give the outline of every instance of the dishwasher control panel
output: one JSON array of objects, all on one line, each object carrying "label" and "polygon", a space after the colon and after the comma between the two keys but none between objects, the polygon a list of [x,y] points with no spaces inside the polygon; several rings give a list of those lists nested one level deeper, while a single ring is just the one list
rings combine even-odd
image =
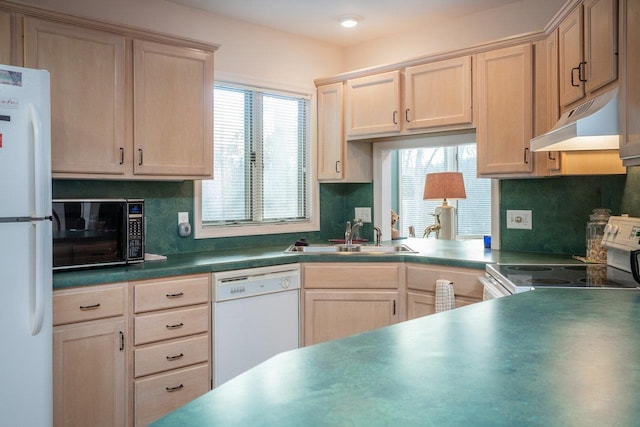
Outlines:
[{"label": "dishwasher control panel", "polygon": [[213,273],[213,293],[215,302],[255,296],[298,289],[300,288],[300,269],[298,264],[284,265],[229,271],[217,273]]}]

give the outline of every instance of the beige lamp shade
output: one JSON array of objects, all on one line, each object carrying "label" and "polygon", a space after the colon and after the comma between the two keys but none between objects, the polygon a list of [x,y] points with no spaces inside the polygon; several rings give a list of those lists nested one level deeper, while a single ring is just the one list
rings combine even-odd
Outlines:
[{"label": "beige lamp shade", "polygon": [[432,200],[443,199],[446,206],[446,199],[466,199],[466,193],[462,173],[456,172],[443,172],[441,173],[431,173],[426,175],[423,199],[426,200]]}]

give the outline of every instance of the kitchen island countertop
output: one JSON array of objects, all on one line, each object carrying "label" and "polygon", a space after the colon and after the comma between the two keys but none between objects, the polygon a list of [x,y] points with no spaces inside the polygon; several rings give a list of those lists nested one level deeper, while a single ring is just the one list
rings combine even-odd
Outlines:
[{"label": "kitchen island countertop", "polygon": [[498,262],[525,263],[541,263],[576,262],[566,255],[559,255],[493,250],[484,248],[482,240],[461,240],[453,241],[415,238],[383,243],[387,245],[402,243],[414,249],[417,253],[371,254],[347,254],[343,253],[327,254],[301,253],[285,253],[286,247],[259,247],[168,255],[166,260],[154,261],[124,266],[96,268],[72,271],[59,271],[54,273],[53,282],[54,289],[155,278],[160,277],[221,271],[302,262],[408,262],[483,269],[487,263]]},{"label": "kitchen island countertop", "polygon": [[541,289],[455,309],[353,336],[283,353],[242,374],[155,422],[154,427],[179,426],[460,426],[637,426],[640,414],[640,292],[635,290],[571,289]]}]

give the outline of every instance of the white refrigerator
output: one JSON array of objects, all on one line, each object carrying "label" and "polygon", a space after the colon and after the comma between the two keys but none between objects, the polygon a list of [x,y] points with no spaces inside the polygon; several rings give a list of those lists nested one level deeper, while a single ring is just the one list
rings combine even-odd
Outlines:
[{"label": "white refrigerator", "polygon": [[0,65],[0,424],[8,426],[51,426],[53,421],[52,394],[52,274],[50,104],[49,72],[43,71]]}]

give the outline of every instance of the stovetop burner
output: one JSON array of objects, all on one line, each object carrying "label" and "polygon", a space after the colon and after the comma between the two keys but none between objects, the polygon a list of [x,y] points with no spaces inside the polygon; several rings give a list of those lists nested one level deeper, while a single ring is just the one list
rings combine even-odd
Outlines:
[{"label": "stovetop burner", "polygon": [[515,264],[489,264],[486,269],[488,274],[492,276],[512,293],[527,291],[536,288],[553,287],[576,288],[636,288],[637,284],[633,281],[619,280],[611,275],[610,267],[602,264],[559,264],[555,265]]}]

